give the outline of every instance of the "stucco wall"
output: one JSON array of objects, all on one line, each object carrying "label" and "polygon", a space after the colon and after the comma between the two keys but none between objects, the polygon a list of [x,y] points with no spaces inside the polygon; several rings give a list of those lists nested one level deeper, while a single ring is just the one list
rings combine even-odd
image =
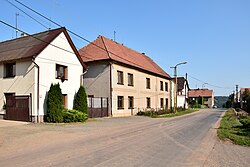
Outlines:
[{"label": "stucco wall", "polygon": [[84,86],[88,95],[91,95],[95,97],[108,97],[108,98],[109,104],[108,102],[109,109],[109,113],[111,113],[111,109],[110,100],[111,102],[110,95],[110,64],[106,62],[103,62],[99,61],[101,62],[88,63],[87,66],[88,71],[87,72],[84,76]]},{"label": "stucco wall", "polygon": [[[62,50],[51,45],[49,45],[36,57],[35,62],[39,65],[40,69],[40,73],[39,94],[39,115],[46,115],[46,95],[50,88],[51,83],[59,83],[63,94],[67,94],[68,98],[68,103],[67,105],[70,110],[73,106],[73,101],[75,94],[78,90],[80,86],[80,77],[83,72],[83,68],[78,59],[74,53],[63,32],[57,38],[53,40],[51,44],[55,45],[66,50]],[[56,64],[67,66],[68,70],[68,79],[62,82],[62,80],[56,78]],[[35,81],[37,84],[37,72],[35,73],[36,77]]]},{"label": "stucco wall", "polygon": [[[3,78],[4,76],[4,65],[2,62],[0,65],[0,114],[5,114],[5,110],[3,110],[3,106],[6,101],[4,94],[5,93],[14,93],[17,95],[28,95],[32,94],[32,98],[34,98],[34,88],[35,84],[34,75],[35,70],[34,65],[31,60],[26,60],[28,61],[17,61],[16,64],[16,76],[12,78]],[[35,105],[33,102],[32,107],[32,115],[35,115],[34,111],[35,109]]]},{"label": "stucco wall", "polygon": [[[147,104],[146,98],[150,96],[151,102],[151,108],[160,108],[160,98],[164,98],[164,106],[166,105],[166,101],[165,99],[168,98],[168,108],[170,108],[170,81],[166,79],[162,78],[134,69],[120,65],[116,64],[112,64],[112,90],[113,88],[112,95],[112,110],[113,116],[127,116],[133,114],[131,113],[135,114],[139,111],[142,110],[146,110]],[[117,104],[117,96],[124,96],[124,109],[118,109]],[[124,78],[124,84],[122,85],[117,84],[118,80],[118,76],[117,72],[118,70],[123,72]],[[128,109],[128,96],[133,96],[134,98],[134,108],[131,112],[131,109]],[[129,73],[133,74],[134,78],[134,86],[128,86],[128,73]],[[146,78],[150,78],[150,82],[151,88],[149,89],[146,88]],[[164,85],[163,87],[164,89],[162,92],[160,89],[160,81],[163,81]],[[168,91],[165,91],[165,82],[169,83],[168,84]]]}]

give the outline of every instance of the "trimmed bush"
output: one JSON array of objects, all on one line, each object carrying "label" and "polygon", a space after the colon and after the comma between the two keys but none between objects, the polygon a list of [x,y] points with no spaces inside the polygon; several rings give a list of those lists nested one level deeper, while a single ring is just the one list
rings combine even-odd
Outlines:
[{"label": "trimmed bush", "polygon": [[47,114],[46,118],[47,122],[54,122],[56,123],[63,122],[63,112],[62,114],[63,108],[63,98],[59,83],[54,85],[52,84],[51,83],[50,89],[48,93],[47,100]]},{"label": "trimmed bush", "polygon": [[83,122],[87,120],[88,119],[88,115],[86,113],[80,112],[76,110],[64,110],[63,113],[63,122],[67,123],[74,122]]},{"label": "trimmed bush", "polygon": [[242,117],[239,119],[240,123],[244,126],[243,127],[250,129],[250,117],[248,116],[246,117]]},{"label": "trimmed bush", "polygon": [[158,115],[161,115],[170,113],[170,110],[165,110],[161,109],[163,110],[157,110],[151,109],[149,110],[144,111],[140,111],[136,114],[139,116],[147,116],[154,117]]},{"label": "trimmed bush", "polygon": [[79,111],[87,114],[88,112],[87,100],[87,96],[85,90],[86,89],[82,86],[81,85],[78,91],[75,96],[73,108],[74,110],[78,110]]}]

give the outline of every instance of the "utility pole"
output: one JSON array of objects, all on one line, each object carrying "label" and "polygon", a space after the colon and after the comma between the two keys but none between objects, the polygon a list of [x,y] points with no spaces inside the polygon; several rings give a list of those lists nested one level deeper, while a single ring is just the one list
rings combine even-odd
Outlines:
[{"label": "utility pole", "polygon": [[19,13],[16,13],[16,39],[18,35],[18,19]]},{"label": "utility pole", "polygon": [[116,41],[116,31],[114,31],[114,41]]},{"label": "utility pole", "polygon": [[185,87],[185,93],[184,106],[184,110],[186,110],[186,100],[187,96],[186,98],[187,94],[187,74],[186,72],[185,79],[185,83],[184,81]]},{"label": "utility pole", "polygon": [[178,112],[177,111],[177,96],[178,90],[177,85],[178,87],[177,78],[177,66],[184,64],[187,64],[187,62],[183,62],[179,63],[173,67],[169,67],[172,68],[174,68],[174,74],[175,80],[175,84],[174,97],[175,97],[174,100],[174,113]]},{"label": "utility pole", "polygon": [[236,104],[238,101],[238,85],[236,85]]}]

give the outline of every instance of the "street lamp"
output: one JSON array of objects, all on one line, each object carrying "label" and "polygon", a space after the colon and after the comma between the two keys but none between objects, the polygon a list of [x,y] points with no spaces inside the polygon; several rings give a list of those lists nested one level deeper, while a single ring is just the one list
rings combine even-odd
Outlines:
[{"label": "street lamp", "polygon": [[172,68],[174,68],[175,84],[176,82],[174,93],[175,93],[174,104],[174,113],[178,112],[177,111],[177,91],[178,93],[177,84],[177,66],[184,64],[187,64],[187,62],[182,62],[177,64],[173,67],[169,67]]}]

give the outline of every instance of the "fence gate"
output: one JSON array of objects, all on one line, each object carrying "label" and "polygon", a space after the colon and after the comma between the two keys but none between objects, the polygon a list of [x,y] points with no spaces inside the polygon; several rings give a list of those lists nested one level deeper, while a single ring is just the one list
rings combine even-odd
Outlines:
[{"label": "fence gate", "polygon": [[88,97],[88,114],[89,118],[106,117],[108,116],[108,98],[100,97]]},{"label": "fence gate", "polygon": [[12,95],[14,96],[6,96],[6,113],[4,119],[10,120],[23,121],[30,121],[29,106],[30,96],[18,96]]}]

